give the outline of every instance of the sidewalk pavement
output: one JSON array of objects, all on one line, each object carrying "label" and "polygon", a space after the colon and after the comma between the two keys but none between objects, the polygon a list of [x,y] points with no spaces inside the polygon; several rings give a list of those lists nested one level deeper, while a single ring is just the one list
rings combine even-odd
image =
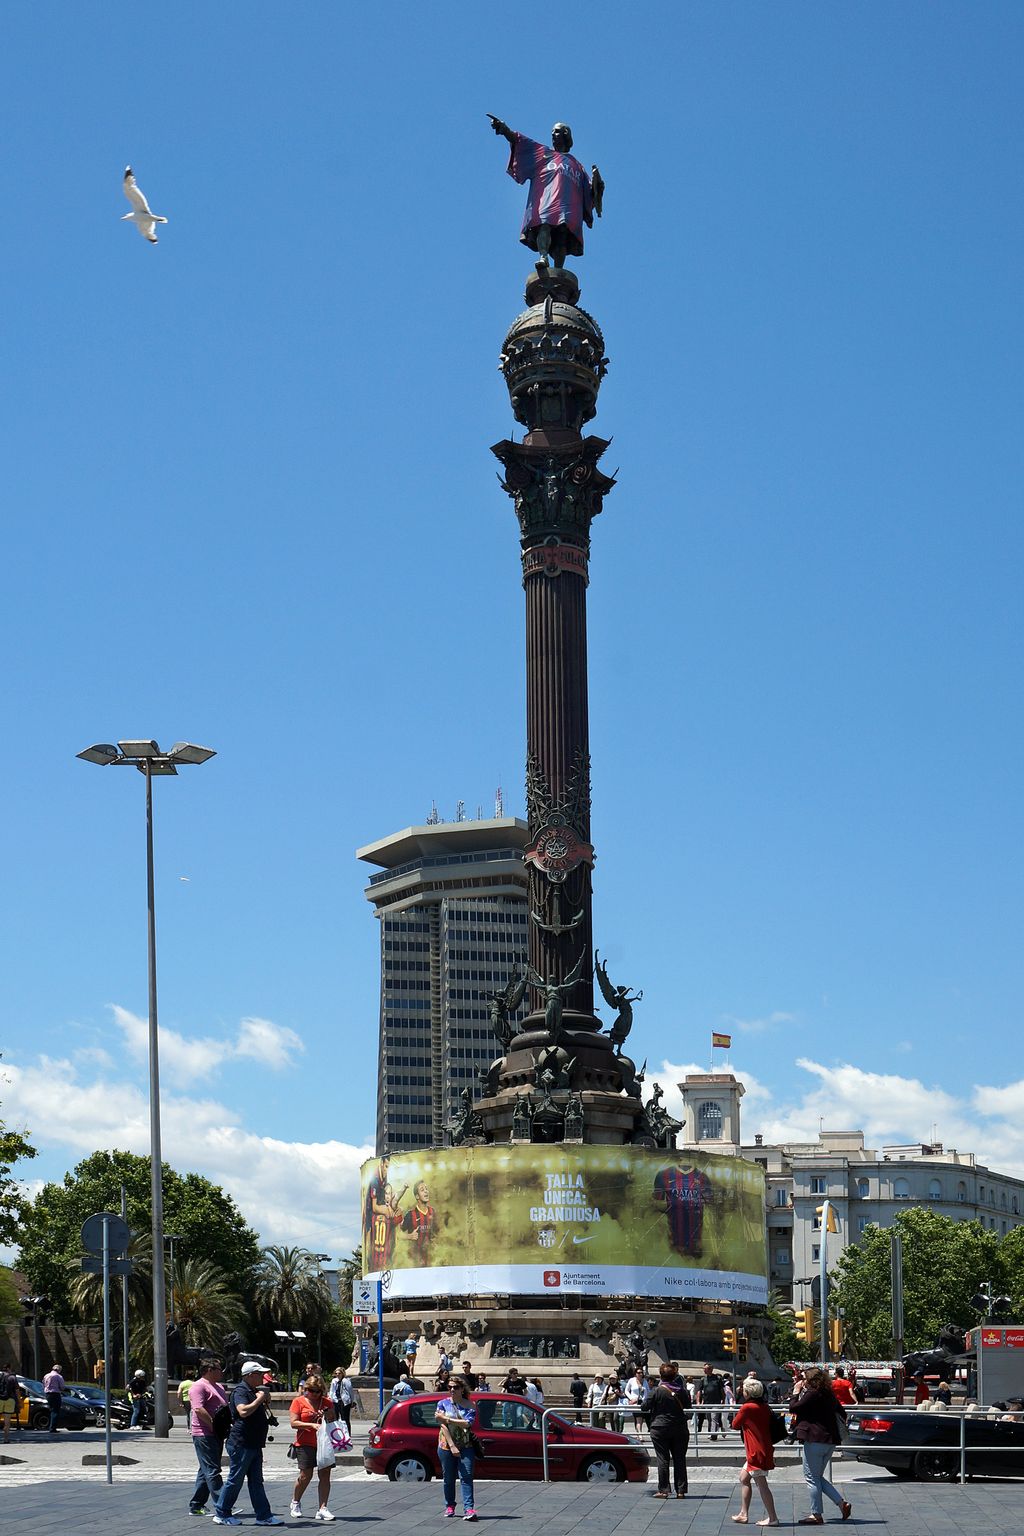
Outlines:
[{"label": "sidewalk pavement", "polygon": [[[479,1482],[479,1523],[500,1522],[509,1536],[724,1536],[737,1531],[729,1516],[739,1510],[737,1488],[723,1481],[692,1480],[686,1500],[654,1501],[651,1485],[606,1485]],[[41,1481],[4,1486],[0,1492],[0,1524],[5,1536],[64,1536],[69,1529],[79,1536],[176,1536],[222,1529],[188,1516],[185,1484],[123,1479],[115,1484]],[[853,1480],[835,1472],[854,1508],[846,1530],[869,1529],[874,1536],[890,1531],[896,1536],[1018,1536],[1022,1522],[1019,1484],[991,1482],[965,1485],[904,1483],[861,1467]],[[441,1491],[437,1481],[424,1485],[392,1484],[385,1479],[357,1474],[337,1479],[330,1498],[340,1536],[407,1536],[410,1528],[443,1530]],[[772,1479],[781,1524],[789,1526],[807,1511],[806,1491],[793,1472]],[[266,1481],[272,1504],[294,1530],[313,1527],[314,1501],[307,1492],[302,1520],[286,1517],[291,1481],[275,1467]],[[242,1518],[241,1531],[254,1526],[245,1492],[235,1510]],[[827,1506],[827,1524],[839,1524],[838,1512]],[[755,1520],[760,1514],[756,1493],[752,1510]]]}]

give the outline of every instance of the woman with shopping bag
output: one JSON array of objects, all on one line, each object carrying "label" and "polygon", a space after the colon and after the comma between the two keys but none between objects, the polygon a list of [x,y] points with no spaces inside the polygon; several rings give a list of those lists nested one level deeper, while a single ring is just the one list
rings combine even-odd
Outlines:
[{"label": "woman with shopping bag", "polygon": [[318,1479],[319,1507],[313,1519],[322,1522],[334,1521],[335,1517],[328,1507],[332,1469],[336,1452],[331,1436],[331,1426],[336,1417],[335,1408],[326,1392],[323,1377],[316,1373],[306,1376],[300,1395],[291,1402],[290,1423],[296,1435],[290,1453],[297,1462],[297,1474],[290,1507],[291,1518],[301,1518],[301,1498],[316,1469]]}]

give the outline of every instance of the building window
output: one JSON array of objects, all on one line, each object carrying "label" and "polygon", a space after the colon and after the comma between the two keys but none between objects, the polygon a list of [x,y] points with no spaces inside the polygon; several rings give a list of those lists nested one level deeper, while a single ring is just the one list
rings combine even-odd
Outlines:
[{"label": "building window", "polygon": [[864,1199],[868,1198],[870,1188],[868,1179],[861,1178],[857,1182],[857,1194],[859,1198]]},{"label": "building window", "polygon": [[712,1101],[706,1101],[700,1105],[698,1117],[698,1140],[722,1139],[723,1118],[721,1105]]},{"label": "building window", "polygon": [[1000,1204],[1002,1209],[1006,1211],[1007,1205],[1007,1196],[1005,1190],[1000,1193]]},{"label": "building window", "polygon": [[777,1187],[775,1191],[775,1205],[778,1207],[785,1207],[788,1203],[788,1196],[787,1191],[783,1188]]},{"label": "building window", "polygon": [[821,1231],[822,1221],[822,1217],[816,1213],[812,1219],[812,1230],[817,1231]]},{"label": "building window", "polygon": [[989,1189],[988,1200],[990,1205],[994,1206],[995,1202],[995,1191],[991,1188]]},{"label": "building window", "polygon": [[858,1231],[860,1236],[863,1236],[867,1228],[871,1223],[871,1218],[864,1216],[858,1217]]},{"label": "building window", "polygon": [[983,1184],[979,1184],[979,1202],[983,1202],[985,1198],[985,1187]]},{"label": "building window", "polygon": [[893,1197],[896,1199],[910,1199],[910,1188],[908,1179],[901,1177],[894,1180],[893,1188]]},{"label": "building window", "polygon": [[790,1264],[790,1250],[787,1248],[780,1248],[775,1251],[775,1264],[784,1266]]},{"label": "building window", "polygon": [[941,1200],[943,1192],[941,1182],[937,1179],[932,1179],[929,1184],[929,1198],[933,1200]]},{"label": "building window", "polygon": [[812,1194],[827,1194],[827,1178],[820,1176],[813,1176],[810,1181],[810,1190]]},{"label": "building window", "polygon": [[965,1203],[967,1199],[967,1188],[965,1182],[961,1180],[958,1182],[957,1189],[957,1198],[958,1202]]},{"label": "building window", "polygon": [[812,1263],[818,1263],[820,1260],[820,1245],[814,1244],[811,1250]]},{"label": "building window", "polygon": [[1012,1197],[1012,1210],[1015,1215],[1019,1213],[1019,1197],[1015,1193]]}]

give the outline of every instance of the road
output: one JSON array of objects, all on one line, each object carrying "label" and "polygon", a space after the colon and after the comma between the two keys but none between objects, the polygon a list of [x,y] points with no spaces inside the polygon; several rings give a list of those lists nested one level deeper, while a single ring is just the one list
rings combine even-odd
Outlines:
[{"label": "road", "polygon": [[[115,1453],[132,1464],[115,1466],[113,1486],[105,1484],[102,1433],[27,1435],[0,1450],[0,1528],[5,1536],[66,1536],[177,1536],[220,1528],[200,1524],[186,1513],[195,1464],[190,1440],[177,1429],[166,1442],[138,1432],[115,1435]],[[690,1461],[690,1495],[685,1501],[654,1501],[652,1485],[600,1485],[479,1482],[480,1523],[501,1522],[507,1536],[718,1536],[736,1531],[729,1517],[739,1509],[735,1478],[741,1458],[737,1439],[709,1447],[699,1466]],[[1016,1536],[1022,1527],[1020,1484],[991,1481],[960,1485],[901,1483],[874,1468],[837,1460],[832,1475],[854,1507],[848,1528],[888,1528],[902,1536]],[[440,1485],[399,1485],[363,1474],[355,1457],[335,1471],[331,1501],[340,1536],[408,1536],[409,1528],[442,1523]],[[313,1527],[314,1500],[307,1494],[303,1520],[286,1519],[293,1474],[285,1454],[287,1431],[266,1448],[266,1481],[272,1505],[295,1529]],[[781,1520],[789,1526],[808,1510],[806,1494],[798,1465],[790,1456],[771,1478]],[[253,1525],[245,1493],[237,1509],[245,1528]]]}]

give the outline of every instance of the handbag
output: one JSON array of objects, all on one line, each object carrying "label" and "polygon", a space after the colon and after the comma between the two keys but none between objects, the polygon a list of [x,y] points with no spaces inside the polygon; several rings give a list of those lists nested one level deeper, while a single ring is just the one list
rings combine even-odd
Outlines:
[{"label": "handbag", "polygon": [[224,1405],[216,1410],[212,1417],[212,1427],[214,1436],[223,1441],[231,1430],[232,1416],[230,1406]]},{"label": "handbag", "polygon": [[317,1427],[316,1460],[317,1470],[334,1467],[336,1452],[331,1432],[333,1426],[325,1420],[321,1420]]},{"label": "handbag", "polygon": [[773,1445],[777,1444],[786,1438],[786,1427],[784,1418],[778,1412],[770,1411],[770,1437]]},{"label": "handbag", "polygon": [[327,1426],[332,1444],[337,1455],[349,1450],[353,1444],[351,1436],[346,1429],[344,1423],[333,1422]]}]

